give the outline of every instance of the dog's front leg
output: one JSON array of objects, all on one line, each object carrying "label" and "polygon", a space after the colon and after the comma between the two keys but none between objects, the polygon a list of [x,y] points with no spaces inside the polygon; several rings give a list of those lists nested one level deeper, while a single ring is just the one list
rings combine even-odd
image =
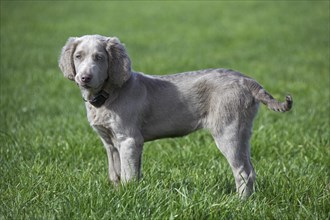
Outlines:
[{"label": "dog's front leg", "polygon": [[98,125],[94,125],[93,127],[99,135],[105,148],[107,154],[108,164],[108,173],[110,181],[116,186],[120,184],[121,168],[120,155],[118,149],[114,146],[113,137],[114,139],[113,133],[111,130],[107,129],[103,126]]},{"label": "dog's front leg", "polygon": [[102,138],[101,139],[102,141],[106,150],[108,162],[108,173],[110,181],[116,186],[118,186],[120,182],[121,170],[120,156],[118,151],[111,142],[107,141]]},{"label": "dog's front leg", "polygon": [[124,183],[134,179],[138,180],[141,176],[141,162],[143,146],[143,139],[134,137],[135,138],[129,137],[128,138],[124,138],[120,143],[120,149],[119,147],[121,166],[121,181]]}]

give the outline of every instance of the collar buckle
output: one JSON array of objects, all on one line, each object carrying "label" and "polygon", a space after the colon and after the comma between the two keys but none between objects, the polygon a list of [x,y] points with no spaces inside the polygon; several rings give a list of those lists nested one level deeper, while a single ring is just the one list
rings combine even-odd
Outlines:
[{"label": "collar buckle", "polygon": [[93,99],[89,101],[90,104],[97,108],[101,107],[105,102],[108,99],[109,95],[108,93],[103,90],[102,90],[92,98]]}]

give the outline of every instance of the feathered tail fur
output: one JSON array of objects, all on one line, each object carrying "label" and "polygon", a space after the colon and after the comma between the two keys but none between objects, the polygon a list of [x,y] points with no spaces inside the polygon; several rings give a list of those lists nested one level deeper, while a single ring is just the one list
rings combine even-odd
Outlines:
[{"label": "feathered tail fur", "polygon": [[257,82],[248,80],[250,84],[249,87],[255,99],[260,102],[264,104],[270,109],[274,111],[280,112],[284,112],[288,111],[292,108],[293,102],[293,100],[291,96],[289,95],[286,96],[286,101],[284,102],[280,102],[278,101],[271,95],[260,85]]}]

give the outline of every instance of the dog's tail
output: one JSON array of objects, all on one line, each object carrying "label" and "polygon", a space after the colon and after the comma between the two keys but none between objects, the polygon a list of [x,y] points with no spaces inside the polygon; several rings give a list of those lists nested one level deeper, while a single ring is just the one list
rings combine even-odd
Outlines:
[{"label": "dog's tail", "polygon": [[293,100],[291,96],[289,95],[286,96],[286,101],[284,102],[280,102],[278,101],[271,95],[259,84],[255,81],[251,80],[248,80],[249,84],[249,88],[252,93],[252,94],[256,100],[264,104],[270,109],[274,111],[280,112],[284,112],[288,111],[292,108],[293,104]]}]

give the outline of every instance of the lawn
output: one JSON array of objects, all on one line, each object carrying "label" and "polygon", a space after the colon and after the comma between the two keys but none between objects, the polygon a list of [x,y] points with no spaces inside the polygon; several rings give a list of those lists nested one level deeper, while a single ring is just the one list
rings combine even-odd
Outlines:
[{"label": "lawn", "polygon": [[[0,219],[282,219],[330,219],[330,113],[329,37],[329,1],[294,1],[152,2],[132,1],[128,2],[80,1],[60,2],[24,1],[1,1],[0,144]],[[133,69],[150,74],[166,74],[199,69],[218,67],[236,69],[254,78],[278,99],[283,100],[286,94],[290,93],[294,99],[293,111],[284,114],[272,112],[262,105],[255,121],[252,142],[252,160],[257,173],[256,193],[247,201],[240,201],[235,193],[234,180],[227,162],[217,149],[210,135],[203,130],[182,138],[159,140],[145,144],[143,158],[143,180],[115,189],[108,183],[106,154],[99,139],[89,126],[83,101],[76,85],[63,77],[57,65],[60,52],[68,37],[94,33],[119,37],[125,44],[133,63]]]}]

